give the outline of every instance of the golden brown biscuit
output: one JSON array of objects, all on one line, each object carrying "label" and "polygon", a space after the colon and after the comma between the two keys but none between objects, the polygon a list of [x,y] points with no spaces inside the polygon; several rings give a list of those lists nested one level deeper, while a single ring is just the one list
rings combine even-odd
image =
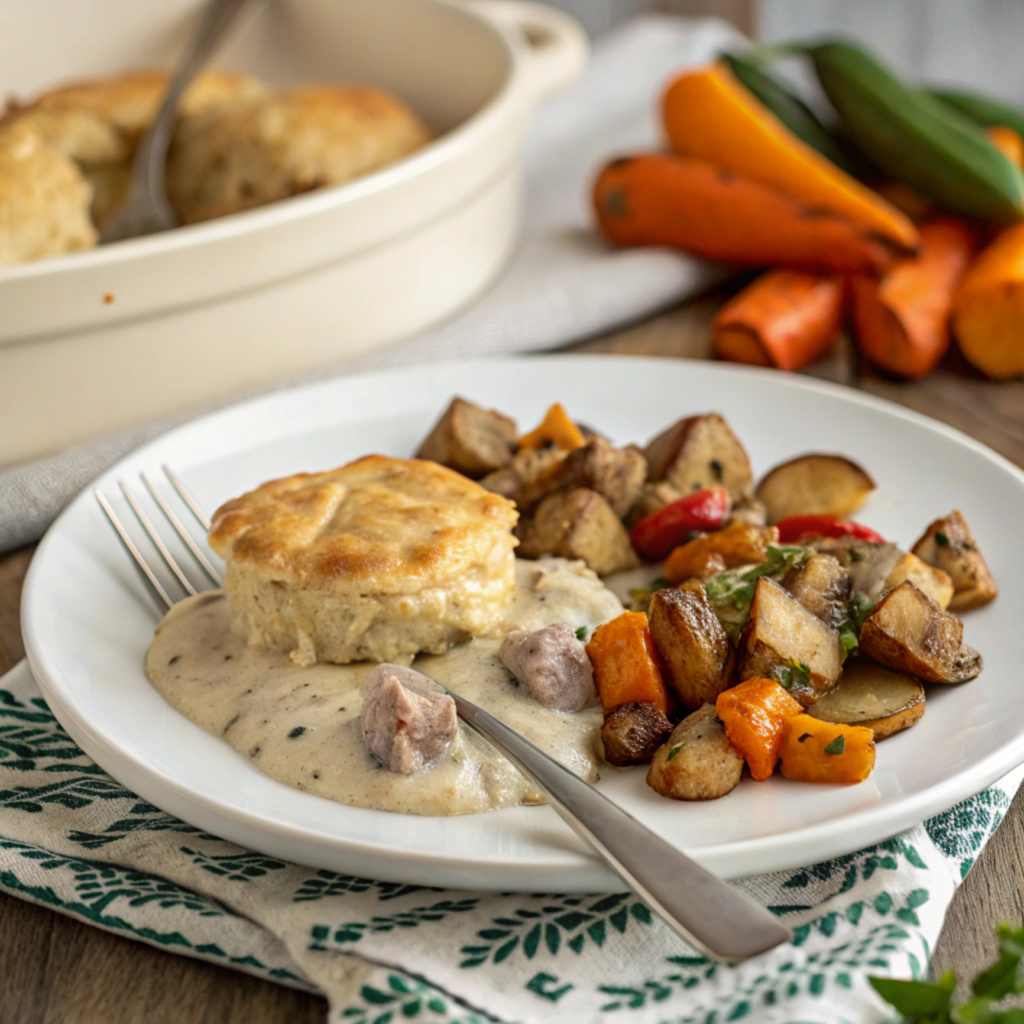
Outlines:
[{"label": "golden brown biscuit", "polygon": [[[93,219],[100,225],[122,203],[127,185],[131,160],[140,137],[154,118],[169,83],[168,73],[159,71],[139,71],[118,76],[77,82],[46,93],[29,105],[13,111],[10,118],[31,122],[43,137],[63,155],[75,161],[93,187]],[[260,95],[264,88],[257,80],[245,75],[213,71],[199,75],[182,97],[178,117],[186,119],[219,104]]]},{"label": "golden brown biscuit", "polygon": [[96,243],[97,235],[89,216],[91,188],[74,163],[46,144],[31,125],[14,122],[0,126],[0,264],[16,264],[64,254],[93,247]]},{"label": "golden brown biscuit", "polygon": [[300,665],[320,661],[344,663],[362,659],[391,662],[424,651],[440,654],[451,644],[493,629],[514,597],[513,527],[518,516],[512,503],[448,469],[429,462],[372,455],[327,472],[303,474],[272,481],[222,506],[214,516],[209,542],[227,561],[226,582],[235,626],[255,644],[289,650]]},{"label": "golden brown biscuit", "polygon": [[252,208],[322,187],[341,184],[398,160],[424,145],[431,136],[415,114],[397,98],[370,87],[307,86],[271,95],[222,105],[181,120],[168,162],[168,193],[183,222],[192,223]]}]

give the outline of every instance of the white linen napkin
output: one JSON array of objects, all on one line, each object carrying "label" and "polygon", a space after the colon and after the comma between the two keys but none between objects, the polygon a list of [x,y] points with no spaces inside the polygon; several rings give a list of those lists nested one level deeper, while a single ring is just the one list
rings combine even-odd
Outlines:
[{"label": "white linen napkin", "polygon": [[884,843],[810,867],[747,878],[738,885],[793,927],[793,942],[737,967],[721,966],[695,953],[628,892],[583,895],[507,894],[436,889],[381,882],[293,864],[243,849],[186,824],[133,795],[91,762],[55,722],[24,662],[0,680],[0,890],[130,938],[326,995],[336,1024],[720,1024],[743,1019],[758,1024],[884,1024],[894,1017],[869,986],[868,975],[914,978],[924,975],[954,891],[996,827],[1024,776],[1023,766],[986,791]]},{"label": "white linen napkin", "polygon": [[[587,70],[575,87],[547,102],[538,113],[528,139],[525,225],[523,236],[511,264],[490,291],[458,318],[427,334],[351,360],[278,382],[266,391],[357,370],[435,360],[551,349],[621,326],[704,290],[722,275],[722,269],[666,250],[613,251],[593,231],[589,205],[589,188],[599,163],[610,156],[659,144],[655,105],[666,80],[674,71],[703,62],[723,48],[743,42],[743,37],[722,21],[646,17],[598,41]],[[206,405],[121,432],[54,456],[0,472],[0,552],[38,538],[61,510],[87,484],[130,451],[180,423],[226,403]]]}]

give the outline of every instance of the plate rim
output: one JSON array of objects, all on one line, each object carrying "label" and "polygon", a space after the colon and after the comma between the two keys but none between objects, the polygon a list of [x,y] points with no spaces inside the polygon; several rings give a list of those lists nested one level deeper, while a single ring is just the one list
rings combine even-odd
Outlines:
[{"label": "plate rim", "polygon": [[[328,835],[301,824],[281,822],[196,791],[134,754],[116,747],[63,694],[46,670],[32,607],[42,574],[43,557],[66,521],[100,482],[124,473],[123,466],[201,430],[216,429],[231,419],[294,400],[294,395],[383,379],[419,376],[425,370],[443,373],[446,368],[500,367],[527,363],[608,365],[610,359],[638,364],[691,363],[702,372],[769,379],[795,390],[835,396],[915,424],[971,450],[1024,483],[1024,471],[986,445],[955,428],[886,399],[828,381],[770,370],[673,357],[583,353],[547,353],[446,360],[342,375],[238,401],[177,426],[128,453],[84,487],[47,530],[28,568],[21,603],[23,641],[32,673],[57,720],[94,761],[132,792],[138,792],[138,782],[122,782],[120,771],[140,773],[173,798],[173,804],[201,808],[190,825],[213,814],[230,828],[199,826],[254,849],[250,833],[271,834],[272,845],[298,839],[306,845],[345,853],[356,861],[372,858],[372,877],[383,880],[452,885],[485,889],[530,891],[536,887],[535,873],[560,874],[566,881],[559,891],[596,891],[621,882],[580,846],[549,860],[538,858],[523,866],[520,861],[490,857],[463,858],[424,849],[415,850],[415,867],[410,871],[410,850]],[[813,845],[815,862],[848,853],[888,838],[973,795],[1024,763],[1024,731],[1013,740],[944,781],[935,782],[916,794],[854,814],[847,820],[836,818],[765,836],[700,847],[687,851],[695,860],[726,878],[750,875],[737,864],[755,855],[766,863],[756,871],[788,870],[805,864],[786,849]],[[500,871],[500,883],[485,876]],[[162,801],[140,794],[160,808]],[[536,810],[555,816],[549,807]],[[179,810],[170,811],[189,821]],[[264,852],[282,855],[269,847]]]}]

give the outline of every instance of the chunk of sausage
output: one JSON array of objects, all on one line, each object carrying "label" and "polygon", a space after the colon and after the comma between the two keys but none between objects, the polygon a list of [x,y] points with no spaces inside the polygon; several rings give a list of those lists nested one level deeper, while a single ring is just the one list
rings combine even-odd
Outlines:
[{"label": "chunk of sausage", "polygon": [[384,663],[371,670],[363,684],[364,699],[360,717],[363,740],[368,750],[390,770],[404,774],[414,773],[444,752],[450,745],[457,732],[457,715],[455,702],[430,679],[408,667]]},{"label": "chunk of sausage", "polygon": [[608,763],[622,767],[648,762],[672,731],[672,725],[657,705],[645,702],[631,702],[616,706],[606,717],[601,733],[604,750],[604,758]]},{"label": "chunk of sausage", "polygon": [[669,738],[655,753],[646,778],[647,784],[662,796],[683,800],[704,800],[720,798],[730,792],[740,781],[744,765],[743,757],[727,739],[724,727],[718,718],[714,705],[706,704],[677,725]]},{"label": "chunk of sausage", "polygon": [[591,664],[584,645],[569,626],[556,623],[533,632],[516,630],[507,635],[500,650],[500,659],[507,669],[523,684],[543,706],[559,711],[576,712],[593,703],[597,697]]}]

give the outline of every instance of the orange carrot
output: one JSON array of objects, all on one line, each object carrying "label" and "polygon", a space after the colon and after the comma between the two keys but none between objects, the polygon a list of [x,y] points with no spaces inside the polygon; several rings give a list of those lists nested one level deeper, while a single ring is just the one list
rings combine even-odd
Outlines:
[{"label": "orange carrot", "polygon": [[666,715],[672,706],[662,672],[660,658],[649,630],[646,613],[641,612],[626,612],[596,629],[585,649],[591,661],[598,693],[606,713],[623,703],[644,702],[655,704]]},{"label": "orange carrot", "polygon": [[935,367],[950,344],[949,321],[955,291],[966,271],[973,252],[973,237],[970,229],[961,221],[950,218],[936,218],[920,225],[921,247],[919,255],[897,262],[879,281],[862,275],[854,279],[852,287],[852,312],[860,349],[869,360],[885,372],[912,379],[925,375]]},{"label": "orange carrot", "polygon": [[613,243],[622,246],[672,246],[705,258],[753,266],[785,265],[849,272],[880,270],[892,262],[894,251],[884,240],[823,209],[807,206],[707,162],[659,154],[644,154],[611,162],[600,173],[594,188],[594,203],[600,228]]},{"label": "orange carrot", "polygon": [[751,94],[721,62],[679,76],[669,85],[663,100],[663,121],[673,148],[678,154],[710,162],[717,167],[741,175],[808,206],[835,214],[909,252],[917,249],[918,234],[911,220],[869,188],[862,185],[792,133]]},{"label": "orange carrot", "polygon": [[695,578],[705,578],[729,568],[765,562],[769,546],[778,543],[778,529],[774,526],[758,527],[742,522],[736,522],[719,531],[701,535],[672,551],[664,565],[664,577],[673,585]]},{"label": "orange carrot", "polygon": [[1024,140],[1018,132],[1008,126],[996,125],[987,129],[985,133],[989,141],[999,149],[1017,168],[1024,169]]},{"label": "orange carrot", "polygon": [[713,328],[713,341],[716,354],[725,360],[790,370],[797,370],[828,350],[841,327],[844,301],[844,286],[841,277],[780,268],[765,273],[726,304],[716,317]]},{"label": "orange carrot", "polygon": [[772,775],[778,758],[786,720],[802,713],[803,708],[777,681],[754,677],[718,694],[716,705],[716,711],[725,728],[727,738],[743,756],[755,781],[764,781]]},{"label": "orange carrot", "polygon": [[983,373],[996,379],[1007,379],[1024,375],[1024,234],[1024,223],[1006,229],[980,254],[967,272],[954,299],[953,316],[954,330],[961,350],[968,361]]},{"label": "orange carrot", "polygon": [[825,722],[806,714],[799,714],[786,720],[779,752],[782,774],[789,779],[806,782],[853,784],[863,781],[870,775],[875,763],[875,749],[873,732],[870,727],[845,725]]},{"label": "orange carrot", "polygon": [[586,440],[582,432],[569,416],[561,403],[554,403],[547,411],[541,424],[532,431],[520,437],[518,443],[520,448],[531,449],[539,449],[550,443],[563,450],[572,450],[585,446]]}]

